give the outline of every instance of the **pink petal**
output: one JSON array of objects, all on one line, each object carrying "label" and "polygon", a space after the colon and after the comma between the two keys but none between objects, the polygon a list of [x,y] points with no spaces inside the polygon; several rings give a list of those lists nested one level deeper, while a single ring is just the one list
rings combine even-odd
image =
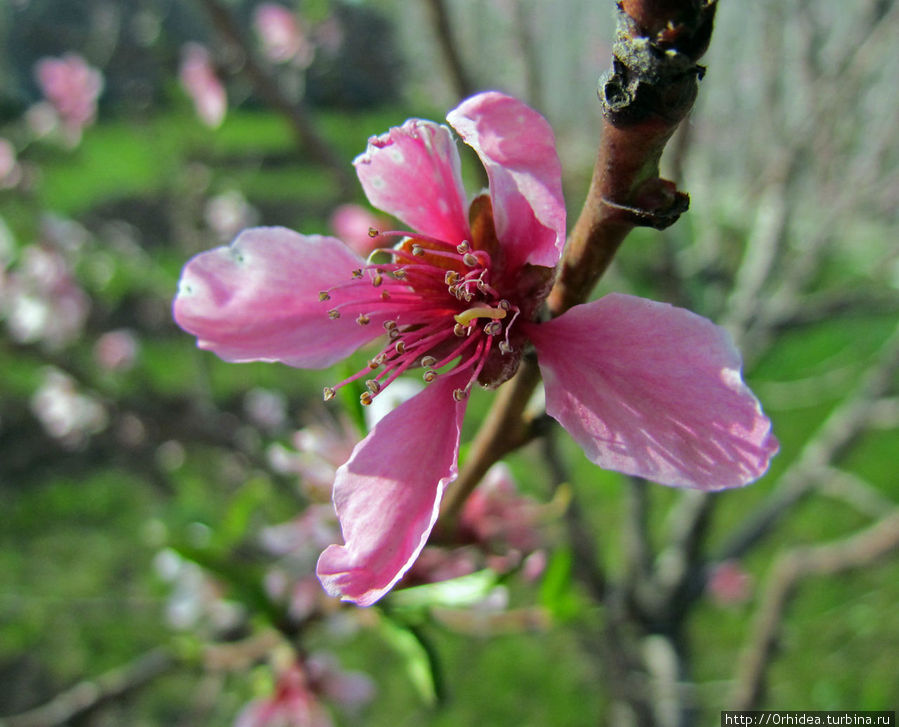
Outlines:
[{"label": "pink petal", "polygon": [[[319,301],[319,292],[351,279],[352,270],[361,266],[361,260],[336,238],[317,236],[304,236],[283,227],[245,229],[230,246],[217,248],[196,256],[185,266],[174,303],[174,319],[185,330],[197,336],[199,348],[210,349],[228,362],[279,361],[296,367],[323,368],[337,362],[383,332],[381,325],[387,314],[372,315],[370,326],[359,326],[351,315],[332,320],[327,316],[331,303]],[[356,297],[370,295],[367,286],[351,286],[341,290],[341,302]]]},{"label": "pink petal", "polygon": [[370,138],[366,152],[356,158],[354,164],[364,191],[372,205],[396,217],[415,231],[449,242],[457,243],[470,237],[468,224],[466,199],[461,179],[460,159],[450,131],[447,127],[428,121],[410,119],[401,126],[392,128],[385,135]]},{"label": "pink petal", "polygon": [[689,311],[631,296],[612,294],[592,303],[576,306],[555,320],[530,327],[546,389],[547,411],[570,432],[591,461],[605,468],[643,477],[663,484],[714,490],[748,484],[763,474],[779,446],[756,398],[740,379],[741,358],[725,330]]},{"label": "pink petal", "polygon": [[457,459],[461,426],[466,402],[456,402],[451,391],[466,384],[468,373],[444,375],[379,421],[367,437],[358,444],[350,458],[337,472],[333,497],[346,545],[330,545],[318,560],[317,573],[326,591],[362,606],[371,605],[389,591],[411,566],[424,546],[437,517],[444,488],[457,477]]},{"label": "pink petal", "polygon": [[447,119],[464,141],[476,151],[487,171],[498,240],[505,246],[510,268],[514,269],[524,263],[553,267],[558,262],[565,240],[566,214],[561,184],[561,169],[555,146],[554,135],[548,123],[539,113],[515,99],[493,91],[472,96],[448,114]]}]

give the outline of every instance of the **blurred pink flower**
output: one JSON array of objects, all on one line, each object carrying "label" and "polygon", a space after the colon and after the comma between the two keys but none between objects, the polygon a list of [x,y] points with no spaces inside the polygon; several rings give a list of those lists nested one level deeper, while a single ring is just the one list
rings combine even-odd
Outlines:
[{"label": "blurred pink flower", "polygon": [[329,225],[335,236],[341,240],[357,253],[362,256],[366,256],[381,243],[369,233],[372,230],[386,229],[387,219],[376,214],[358,204],[348,203],[337,206],[330,217]]},{"label": "blurred pink flower", "polygon": [[4,295],[0,299],[0,313],[4,314],[7,328],[12,338],[21,343],[39,343],[49,350],[59,350],[75,340],[82,332],[90,307],[90,301],[76,280],[68,261],[62,253],[47,245],[29,245],[22,251],[19,261],[6,276]]},{"label": "blurred pink flower", "polygon": [[68,448],[74,449],[83,445],[89,437],[103,430],[108,422],[107,413],[102,404],[93,397],[80,391],[76,381],[67,374],[53,367],[47,367],[43,373],[43,380],[33,395],[31,401],[31,409],[49,435]]},{"label": "blurred pink flower", "polygon": [[751,597],[752,577],[737,560],[728,560],[716,565],[709,574],[706,585],[707,592],[715,603],[721,606],[728,606],[737,605],[745,602]]},{"label": "blurred pink flower", "polygon": [[225,89],[215,72],[208,50],[200,44],[192,42],[186,44],[182,49],[182,59],[179,73],[181,85],[193,101],[198,118],[206,125],[212,128],[218,127],[224,119],[227,108],[227,99]]},{"label": "blurred pink flower", "polygon": [[134,333],[127,329],[120,329],[103,333],[94,345],[94,357],[99,366],[106,371],[115,372],[127,371],[134,365],[138,350],[138,342]]},{"label": "blurred pink flower", "polygon": [[374,692],[373,684],[369,678],[359,673],[341,672],[331,658],[312,656],[305,663],[295,662],[283,669],[278,674],[274,692],[270,697],[256,700],[247,705],[237,718],[234,727],[331,727],[333,722],[319,698],[324,698],[354,707],[370,700]]},{"label": "blurred pink flower", "polygon": [[36,78],[43,94],[53,107],[69,140],[75,145],[80,139],[82,129],[94,122],[97,110],[97,100],[103,88],[103,76],[98,70],[87,64],[83,57],[74,53],[68,53],[60,58],[44,58],[38,61],[35,67]]},{"label": "blurred pink flower", "polygon": [[314,53],[313,47],[301,26],[296,15],[285,7],[276,3],[266,2],[258,5],[254,13],[254,26],[262,45],[263,53],[270,62],[278,64],[292,61],[300,67],[305,68],[311,63]]},{"label": "blurred pink flower", "polygon": [[437,518],[444,489],[456,476],[461,427],[470,389],[477,384],[494,389],[513,375],[529,342],[535,346],[546,392],[547,411],[569,431],[591,460],[601,466],[674,486],[715,490],[747,484],[763,474],[778,445],[755,397],[740,379],[741,358],[725,331],[698,315],[667,305],[617,293],[577,307],[548,322],[537,320],[566,238],[560,167],[550,126],[539,114],[515,99],[491,91],[466,100],[446,117],[461,138],[477,152],[487,171],[490,194],[476,197],[469,208],[462,184],[460,158],[448,127],[416,119],[370,140],[367,151],[354,162],[368,201],[418,232],[381,232],[382,252],[393,262],[367,263],[336,238],[301,235],[279,227],[245,230],[231,245],[201,254],[186,265],[173,309],[178,325],[197,336],[199,345],[230,361],[272,360],[307,369],[330,366],[386,331],[387,344],[361,371],[324,392],[326,400],[351,381],[366,380],[365,405],[410,367],[423,367],[427,387],[379,421],[336,473],[333,498],[345,543],[328,547],[318,561],[318,575],[327,591],[364,606],[374,603],[396,584],[420,553]]},{"label": "blurred pink flower", "polygon": [[20,167],[17,161],[16,150],[12,143],[6,138],[0,137],[0,189],[12,187],[18,184],[22,176]]}]

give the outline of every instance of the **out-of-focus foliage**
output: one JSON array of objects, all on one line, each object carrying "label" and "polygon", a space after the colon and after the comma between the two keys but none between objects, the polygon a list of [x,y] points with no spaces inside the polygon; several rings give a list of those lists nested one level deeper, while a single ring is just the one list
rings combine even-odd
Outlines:
[{"label": "out-of-focus foliage", "polygon": [[[169,306],[184,261],[254,223],[327,233],[331,213],[348,200],[331,174],[295,145],[291,125],[255,92],[239,53],[225,45],[198,2],[10,0],[0,6],[0,133],[15,154],[0,182],[0,715],[16,714],[163,644],[174,656],[170,671],[88,716],[88,724],[230,725],[250,700],[269,696],[278,679],[328,705],[337,724],[594,725],[610,702],[593,656],[604,614],[580,591],[562,531],[566,491],[550,492],[550,474],[535,447],[508,460],[521,491],[540,502],[544,565],[529,580],[527,558],[505,570],[485,570],[495,555],[470,542],[456,561],[435,548],[430,564],[470,578],[441,591],[400,591],[376,610],[348,609],[326,598],[310,576],[317,552],[335,536],[327,505],[329,478],[365,425],[358,412],[322,404],[320,390],[343,372],[302,373],[270,364],[229,365],[200,350],[171,321]],[[672,230],[631,237],[601,287],[683,304],[731,327],[744,352],[748,378],[773,420],[783,450],[762,483],[718,497],[709,542],[714,556],[774,490],[826,418],[853,396],[895,331],[899,298],[896,47],[899,13],[894,2],[722,2],[697,108],[666,156],[667,172],[692,194],[692,209]],[[291,3],[316,47],[310,64],[270,69],[287,98],[307,101],[317,127],[347,168],[370,136],[415,115],[435,119],[454,102],[422,3]],[[460,50],[479,88],[500,87],[525,98],[547,114],[559,134],[569,208],[576,215],[592,165],[598,125],[595,78],[608,64],[612,11],[602,3],[478,0],[450,5]],[[762,546],[721,573],[689,623],[697,702],[710,714],[725,707],[734,667],[778,549],[836,539],[861,528],[899,503],[895,463],[899,411],[894,370],[867,423]],[[894,654],[899,650],[899,567],[894,560],[865,571],[807,581],[790,610],[770,677],[769,708],[888,709],[899,703]],[[75,145],[34,125],[35,61],[73,51],[104,74],[97,121]],[[588,463],[572,444],[559,441],[571,484],[612,575],[624,568],[625,481]],[[200,124],[176,78],[182,45],[188,40],[206,44],[228,92],[228,113],[215,131]],[[335,673],[333,653],[342,668],[369,675],[372,701],[356,704],[322,675]],[[661,543],[679,494],[652,489],[649,528]],[[302,644],[317,680],[298,688],[285,646],[292,638]],[[252,1],[229,4],[252,41]],[[467,438],[489,405],[489,397],[474,396]]]}]

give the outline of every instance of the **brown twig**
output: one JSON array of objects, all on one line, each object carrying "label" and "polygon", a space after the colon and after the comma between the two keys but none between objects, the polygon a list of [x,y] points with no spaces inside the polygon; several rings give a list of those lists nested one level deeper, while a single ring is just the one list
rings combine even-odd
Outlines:
[{"label": "brown twig", "polygon": [[454,92],[460,100],[473,94],[476,88],[465,66],[455,40],[449,15],[444,0],[426,0],[436,36],[440,47]]},{"label": "brown twig", "polygon": [[166,649],[158,648],[143,655],[127,665],[111,670],[93,680],[86,680],[59,694],[47,703],[26,712],[0,719],[0,727],[55,727],[67,724],[97,708],[103,703],[119,698],[142,687],[179,666],[181,662]]},{"label": "brown twig", "polygon": [[894,510],[875,524],[851,536],[837,542],[811,547],[797,548],[780,556],[772,569],[752,631],[740,662],[736,686],[729,708],[737,710],[749,710],[757,707],[763,697],[767,670],[771,663],[786,610],[801,581],[811,576],[834,574],[868,566],[899,549],[899,510]]},{"label": "brown twig", "polygon": [[[696,63],[708,45],[716,4],[702,0],[632,0],[618,4],[618,28],[612,68],[601,84],[600,93],[604,117],[601,143],[588,195],[561,260],[557,280],[547,301],[550,314],[556,317],[574,305],[585,301],[627,234],[637,225],[662,228],[672,224],[687,207],[688,197],[658,175],[658,164],[665,144],[693,104],[702,70]],[[477,435],[457,481],[448,492],[442,515],[444,520],[452,520],[490,465],[531,438],[521,414],[540,377],[536,361],[526,358],[516,376],[502,388],[487,419]]]},{"label": "brown twig", "polygon": [[302,104],[292,102],[282,93],[274,79],[257,58],[231,11],[219,0],[199,0],[206,10],[213,24],[224,39],[238,49],[244,61],[242,69],[258,94],[270,107],[285,117],[293,131],[298,147],[309,154],[311,158],[328,169],[337,183],[342,196],[347,196],[352,188],[352,182],[345,163],[325,138],[319,133]]}]

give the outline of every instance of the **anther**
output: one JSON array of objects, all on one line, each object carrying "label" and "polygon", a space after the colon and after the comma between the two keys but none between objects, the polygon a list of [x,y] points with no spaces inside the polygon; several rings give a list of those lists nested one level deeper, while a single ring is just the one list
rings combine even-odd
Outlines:
[{"label": "anther", "polygon": [[454,335],[461,338],[467,336],[469,331],[468,327],[462,324],[458,323],[454,325],[453,331]]},{"label": "anther", "polygon": [[335,397],[336,393],[335,389],[331,387],[323,387],[323,401],[330,401]]},{"label": "anther", "polygon": [[373,397],[370,392],[363,392],[360,396],[360,403],[364,406],[368,406],[372,403]]},{"label": "anther", "polygon": [[367,388],[372,395],[378,394],[381,390],[381,384],[377,380],[373,379],[365,380],[365,384]]},{"label": "anther", "polygon": [[470,252],[471,248],[469,242],[464,239],[456,248],[459,254],[464,254]]},{"label": "anther", "polygon": [[400,269],[393,271],[392,276],[393,274],[394,279],[402,281],[406,279],[407,275],[406,271],[403,269]]},{"label": "anther", "polygon": [[473,254],[469,252],[463,256],[463,261],[466,266],[471,267],[476,267],[479,263],[478,258]]},{"label": "anther", "polygon": [[502,330],[502,325],[498,320],[493,320],[485,324],[483,329],[485,334],[492,336],[499,334]]},{"label": "anther", "polygon": [[412,249],[412,254],[416,256],[421,256],[425,254],[425,250],[422,246],[417,244],[413,244]]},{"label": "anther", "polygon": [[340,311],[336,309],[332,309],[328,311],[328,315],[331,320],[335,320],[340,318]]},{"label": "anther", "polygon": [[370,322],[370,317],[364,314],[360,314],[356,319],[356,323],[360,325],[368,325]]},{"label": "anther", "polygon": [[359,279],[363,277],[363,272],[361,268],[357,268],[352,271],[352,278],[357,279]]},{"label": "anther", "polygon": [[394,340],[400,337],[401,333],[398,329],[395,328],[388,331],[388,336],[390,340]]},{"label": "anther", "polygon": [[446,272],[444,281],[447,286],[452,286],[459,282],[461,276],[458,272],[450,270]]},{"label": "anther", "polygon": [[372,227],[370,227],[368,231],[368,233],[369,237],[373,238],[377,237],[380,233],[379,232],[376,228]]},{"label": "anther", "polygon": [[384,290],[382,290],[380,296],[380,298],[384,301],[389,301],[391,297],[388,291]]},{"label": "anther", "polygon": [[406,349],[406,345],[403,340],[398,340],[395,344],[395,348],[396,352],[400,355],[404,354]]},{"label": "anther", "polygon": [[326,291],[321,291],[319,294],[319,301],[322,302],[330,300],[331,298],[330,294]]},{"label": "anther", "polygon": [[464,389],[458,388],[453,390],[453,398],[457,401],[462,401],[467,398],[468,392]]},{"label": "anther", "polygon": [[510,302],[506,299],[502,299],[497,303],[498,307],[502,309],[507,311],[511,310],[512,306]]},{"label": "anther", "polygon": [[383,322],[383,327],[388,331],[392,330],[397,328],[397,322],[393,320],[387,320]]},{"label": "anther", "polygon": [[423,379],[426,383],[430,383],[434,381],[438,374],[434,371],[429,369],[429,370],[425,371],[423,375]]},{"label": "anther", "polygon": [[512,346],[504,340],[499,342],[498,347],[502,354],[508,354],[512,352]]},{"label": "anther", "polygon": [[378,287],[382,284],[383,280],[382,274],[378,273],[372,278],[372,286],[374,287]]},{"label": "anther", "polygon": [[437,359],[432,356],[424,356],[421,360],[421,366],[427,368],[431,367],[437,363]]}]

